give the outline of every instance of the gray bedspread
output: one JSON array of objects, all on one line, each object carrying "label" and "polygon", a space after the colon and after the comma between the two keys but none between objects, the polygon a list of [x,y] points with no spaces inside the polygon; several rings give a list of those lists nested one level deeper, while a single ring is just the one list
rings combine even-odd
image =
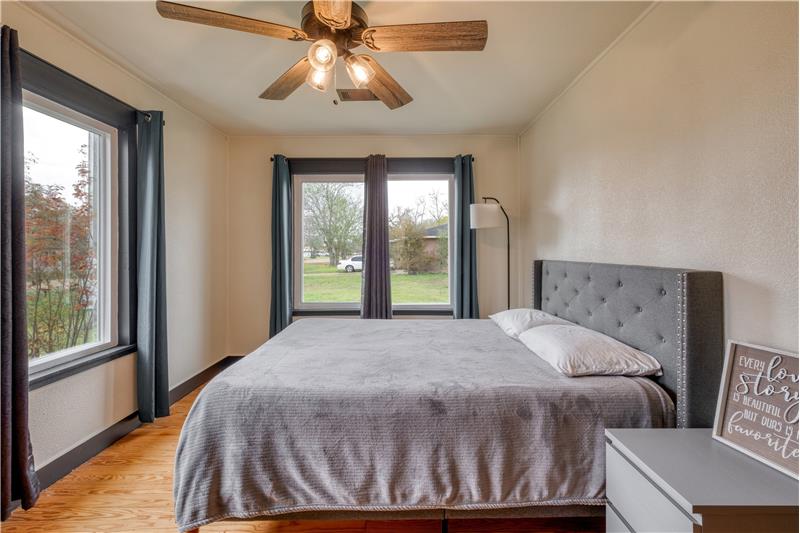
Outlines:
[{"label": "gray bedspread", "polygon": [[659,386],[645,377],[564,377],[489,320],[374,320],[302,319],[212,380],[201,392],[187,417],[176,453],[174,492],[177,524],[182,531],[227,518],[252,518],[293,512],[342,510],[479,509],[541,505],[604,504],[604,427],[671,427],[675,415],[671,401]]}]

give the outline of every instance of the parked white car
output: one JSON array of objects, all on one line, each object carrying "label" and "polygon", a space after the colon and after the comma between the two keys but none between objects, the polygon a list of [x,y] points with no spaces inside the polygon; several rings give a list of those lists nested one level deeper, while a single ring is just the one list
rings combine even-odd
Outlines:
[{"label": "parked white car", "polygon": [[356,271],[361,271],[363,268],[363,257],[360,255],[343,259],[339,261],[337,266],[337,270],[346,272],[350,273]]}]

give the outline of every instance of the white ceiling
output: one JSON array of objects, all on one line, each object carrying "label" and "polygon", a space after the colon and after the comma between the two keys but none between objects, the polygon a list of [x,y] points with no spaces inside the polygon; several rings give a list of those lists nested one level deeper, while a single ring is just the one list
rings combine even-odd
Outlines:
[{"label": "white ceiling", "polygon": [[[229,134],[312,134],[325,133],[378,134],[437,133],[518,133],[648,6],[642,2],[361,2],[372,25],[479,19],[488,19],[489,35],[484,52],[426,52],[373,54],[415,99],[412,103],[391,112],[380,102],[331,103],[336,93],[322,94],[304,85],[285,101],[264,101],[257,96],[274,80],[306,52],[308,44],[285,41],[245,33],[164,19],[157,14],[154,2],[47,2],[39,11],[67,27],[144,78],[155,87]],[[187,2],[195,5],[298,27],[303,2]],[[339,86],[352,86],[343,69],[337,75]]]}]

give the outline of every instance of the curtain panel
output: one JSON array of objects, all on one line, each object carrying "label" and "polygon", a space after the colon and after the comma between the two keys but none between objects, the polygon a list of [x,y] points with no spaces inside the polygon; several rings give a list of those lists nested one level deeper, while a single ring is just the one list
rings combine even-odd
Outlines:
[{"label": "curtain panel", "polygon": [[137,274],[138,278],[137,343],[137,389],[139,418],[143,422],[151,422],[157,417],[169,415],[168,347],[167,338],[166,267],[165,236],[163,121],[163,113],[159,111],[137,112]]},{"label": "curtain panel", "polygon": [[388,210],[387,160],[385,155],[370,155],[366,162],[363,228],[361,319],[390,319],[392,315],[390,276]]},{"label": "curtain panel", "polygon": [[473,164],[473,155],[458,155],[454,159],[455,199],[455,241],[454,280],[455,286],[453,307],[455,319],[479,318],[477,274],[477,252],[475,234],[470,225],[470,204],[475,203]]},{"label": "curtain panel", "polygon": [[272,213],[271,241],[272,263],[271,297],[269,327],[269,338],[273,337],[289,325],[292,319],[292,215],[292,181],[289,161],[285,156],[278,154],[273,156]]},{"label": "curtain panel", "polygon": [[2,312],[0,324],[0,520],[8,519],[17,499],[25,510],[31,508],[38,498],[40,487],[35,468],[28,424],[28,355],[26,309],[25,198],[22,91],[17,31],[3,25],[1,32],[0,117],[0,135],[2,139],[0,162],[0,305]]}]

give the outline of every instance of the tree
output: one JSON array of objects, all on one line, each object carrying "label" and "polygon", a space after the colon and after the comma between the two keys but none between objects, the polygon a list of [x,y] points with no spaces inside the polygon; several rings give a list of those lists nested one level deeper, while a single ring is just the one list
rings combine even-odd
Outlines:
[{"label": "tree", "polygon": [[428,215],[432,221],[433,225],[437,225],[447,221],[449,209],[447,196],[443,192],[436,190],[432,190],[428,195],[426,205]]},{"label": "tree", "polygon": [[426,255],[424,249],[424,230],[414,221],[412,217],[406,217],[401,220],[399,227],[402,237],[398,242],[399,248],[398,252],[401,268],[405,269],[409,274],[414,274],[425,270]]},{"label": "tree", "polygon": [[303,208],[305,245],[309,247],[319,246],[329,253],[329,265],[334,266],[341,259],[357,250],[361,250],[363,219],[363,205],[362,188],[353,183],[305,183],[303,187]]},{"label": "tree", "polygon": [[76,167],[77,179],[73,186],[71,202],[65,197],[63,186],[36,183],[31,176],[31,170],[39,162],[34,154],[28,153],[25,160],[26,246],[29,357],[33,358],[97,339],[97,333],[95,305],[97,296],[97,264],[94,225],[92,178],[89,171],[87,146],[83,145],[80,150],[81,160]]},{"label": "tree", "polygon": [[424,201],[421,205],[418,198],[418,204],[414,207],[406,207],[396,206],[393,212],[389,213],[389,227],[397,229],[401,228],[405,222],[409,220],[418,225],[422,223],[424,219],[424,212],[425,210]]},{"label": "tree", "polygon": [[440,270],[447,267],[447,259],[448,253],[447,238],[438,238],[435,248],[426,247],[425,242],[426,230],[442,224],[446,224],[448,220],[448,206],[447,195],[435,189],[426,194],[418,196],[413,206],[396,206],[389,216],[390,236],[392,243],[391,254],[398,268],[405,270],[410,274]]}]

